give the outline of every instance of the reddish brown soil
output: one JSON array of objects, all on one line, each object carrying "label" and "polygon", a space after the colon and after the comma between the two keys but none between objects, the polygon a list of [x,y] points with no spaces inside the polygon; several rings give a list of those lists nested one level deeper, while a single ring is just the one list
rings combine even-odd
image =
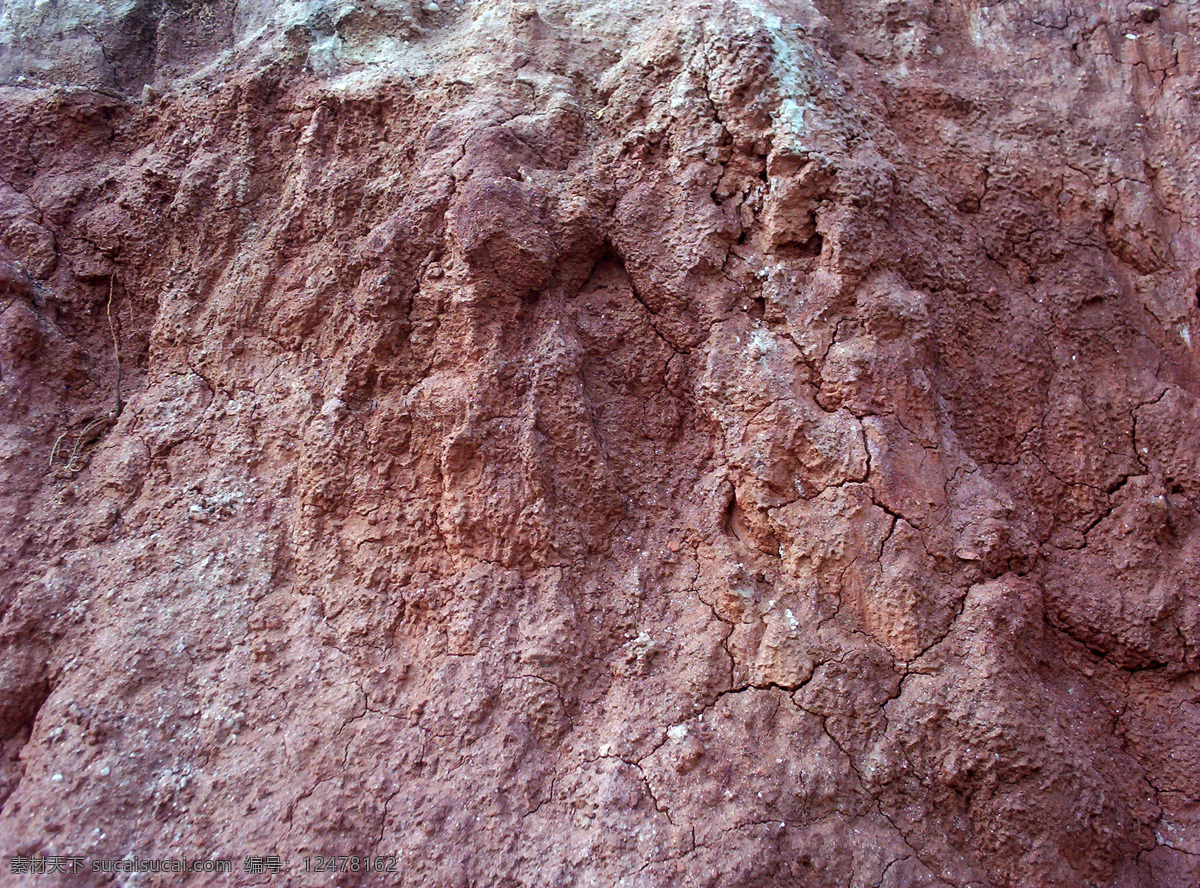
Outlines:
[{"label": "reddish brown soil", "polygon": [[[0,494],[0,885],[809,886],[1163,886],[1200,886],[1200,309],[1200,11],[1193,2],[1061,4],[754,0],[645,8],[476,4],[372,13],[245,37],[232,0],[100,32],[106,68],[63,36],[0,53]],[[11,856],[233,857],[232,876],[14,875]],[[304,874],[305,855],[397,855],[396,874]],[[244,855],[283,858],[282,875],[246,874]],[[411,40],[394,59],[372,42],[398,30]]]}]

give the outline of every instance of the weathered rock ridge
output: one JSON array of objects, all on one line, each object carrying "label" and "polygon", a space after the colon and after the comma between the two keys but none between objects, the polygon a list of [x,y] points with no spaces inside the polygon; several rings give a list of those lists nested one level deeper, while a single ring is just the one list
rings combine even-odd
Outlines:
[{"label": "weathered rock ridge", "polygon": [[[180,876],[14,875],[7,857],[233,857],[233,875],[184,875],[182,884],[478,886],[1180,886],[1200,885],[1200,367],[1192,337],[1200,334],[1200,7],[1196,3],[741,0],[676,4],[311,2],[7,0],[0,13],[0,844],[2,885],[180,885]],[[305,874],[303,858],[315,854],[397,855],[397,873]],[[246,874],[248,855],[281,855],[283,874]]]}]

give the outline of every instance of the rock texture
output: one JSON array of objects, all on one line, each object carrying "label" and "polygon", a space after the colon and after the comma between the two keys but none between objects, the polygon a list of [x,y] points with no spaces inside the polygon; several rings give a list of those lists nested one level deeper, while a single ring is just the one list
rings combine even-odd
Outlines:
[{"label": "rock texture", "polygon": [[[0,29],[0,854],[235,858],[229,876],[0,876],[3,885],[808,886],[1196,886],[1200,881],[1200,370],[1192,337],[1200,334],[1200,7],[1189,1],[718,0],[653,6],[612,0],[310,3],[5,1]],[[305,875],[304,855],[397,854],[397,874]],[[245,874],[245,854],[282,856],[283,874]]]}]

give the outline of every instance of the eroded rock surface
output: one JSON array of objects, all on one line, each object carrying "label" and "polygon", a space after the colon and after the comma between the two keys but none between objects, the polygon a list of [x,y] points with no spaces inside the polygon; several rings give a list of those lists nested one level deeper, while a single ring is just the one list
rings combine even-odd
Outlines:
[{"label": "eroded rock surface", "polygon": [[[1193,3],[736,0],[651,6],[613,2],[89,3],[8,0],[0,27],[0,854],[235,858],[236,874],[184,876],[183,884],[479,886],[1197,886],[1200,855],[1200,288],[1200,8]],[[305,875],[303,857],[316,854],[398,855],[398,874]],[[179,877],[5,874],[4,885],[180,884]],[[282,856],[283,875],[244,874],[246,854]]]}]

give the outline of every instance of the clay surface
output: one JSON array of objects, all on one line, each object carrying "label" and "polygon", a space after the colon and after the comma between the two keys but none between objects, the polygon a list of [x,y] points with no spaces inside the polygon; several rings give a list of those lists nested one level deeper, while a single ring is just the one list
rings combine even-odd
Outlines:
[{"label": "clay surface", "polygon": [[[1200,7],[1195,2],[862,0],[332,2],[6,0],[0,7],[0,850],[0,885],[556,886],[878,888],[1196,887],[1200,882],[1200,69]],[[14,874],[14,856],[231,858],[233,874]],[[395,855],[395,873],[305,873],[306,855]],[[279,855],[282,873],[246,873],[245,855]]]}]

